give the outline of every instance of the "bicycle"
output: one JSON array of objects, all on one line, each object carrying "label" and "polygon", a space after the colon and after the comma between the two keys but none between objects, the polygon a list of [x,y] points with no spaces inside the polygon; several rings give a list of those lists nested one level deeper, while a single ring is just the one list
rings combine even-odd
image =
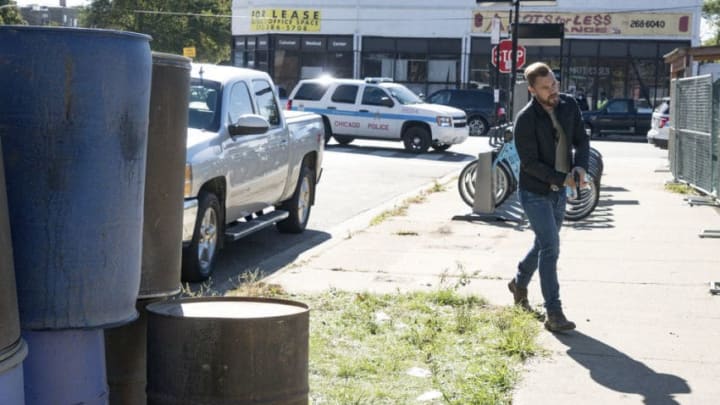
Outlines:
[{"label": "bicycle", "polygon": [[[489,143],[494,149],[492,153],[492,166],[494,182],[495,204],[496,208],[503,204],[512,193],[516,191],[520,168],[520,162],[514,142],[511,124],[506,124],[492,128],[489,132]],[[587,187],[576,190],[576,198],[567,200],[565,218],[570,221],[577,221],[585,218],[591,214],[597,206],[599,199],[600,182],[604,166],[600,152],[590,147],[590,154],[589,165],[586,177]],[[458,181],[458,190],[463,201],[472,208],[474,204],[475,184],[477,165],[477,159],[467,164],[461,171]]]}]

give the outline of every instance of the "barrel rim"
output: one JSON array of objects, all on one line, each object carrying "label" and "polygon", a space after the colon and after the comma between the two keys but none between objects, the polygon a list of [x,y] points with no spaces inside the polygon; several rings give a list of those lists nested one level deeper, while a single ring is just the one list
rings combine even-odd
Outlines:
[{"label": "barrel rim", "polygon": [[152,51],[152,59],[153,65],[157,65],[175,67],[191,70],[192,66],[192,59],[181,55],[174,54],[162,52]]},{"label": "barrel rim", "polygon": [[148,289],[144,290],[141,288],[137,298],[138,300],[149,299],[163,298],[165,297],[174,296],[178,294],[182,291],[182,286],[178,286],[177,288],[171,290],[167,289]]},{"label": "barrel rim", "polygon": [[139,39],[144,39],[148,41],[152,40],[151,36],[146,34],[129,31],[125,31],[106,29],[91,28],[71,27],[30,26],[22,25],[5,25],[0,27],[0,32],[5,31],[19,31],[58,32],[62,31],[82,34],[97,33],[102,33],[114,36],[129,37]]},{"label": "barrel rim", "polygon": [[[306,304],[298,301],[284,299],[263,297],[185,297],[181,298],[175,298],[151,303],[145,307],[149,315],[175,319],[189,319],[189,318],[160,311],[158,307],[165,306],[172,304],[180,305],[186,303],[219,302],[223,301],[236,302],[247,302],[270,303],[286,305],[303,308],[304,310],[291,315],[286,314],[274,316],[265,316],[259,319],[267,320],[294,317],[299,315],[306,314],[310,311],[310,307]],[[199,320],[231,321],[235,322],[244,318],[234,318],[207,316],[201,317],[193,317],[190,319]]]},{"label": "barrel rim", "polygon": [[9,370],[21,363],[26,357],[28,353],[28,348],[26,343],[24,339],[20,338],[16,343],[4,352],[0,358],[0,374],[2,374],[8,370]]}]

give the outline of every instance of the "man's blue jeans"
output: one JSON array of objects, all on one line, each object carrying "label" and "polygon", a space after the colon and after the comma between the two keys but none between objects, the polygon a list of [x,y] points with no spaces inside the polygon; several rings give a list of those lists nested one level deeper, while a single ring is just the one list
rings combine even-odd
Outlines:
[{"label": "man's blue jeans", "polygon": [[515,281],[518,286],[527,287],[536,269],[539,270],[540,276],[541,289],[545,303],[546,312],[556,312],[561,311],[561,302],[559,296],[559,286],[557,274],[557,263],[559,255],[559,232],[564,218],[566,202],[565,188],[561,187],[559,191],[554,191],[545,195],[533,193],[522,189],[518,190],[521,204],[535,234],[534,244],[523,260],[519,263]]}]

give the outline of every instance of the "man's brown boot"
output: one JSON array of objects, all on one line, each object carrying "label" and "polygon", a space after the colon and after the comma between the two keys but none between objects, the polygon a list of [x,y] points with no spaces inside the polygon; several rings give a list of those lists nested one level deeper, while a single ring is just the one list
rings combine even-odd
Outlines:
[{"label": "man's brown boot", "polygon": [[514,278],[509,282],[508,287],[510,291],[513,295],[515,305],[520,306],[524,310],[530,312],[534,312],[528,301],[528,292],[527,288],[517,286]]},{"label": "man's brown boot", "polygon": [[560,332],[572,330],[576,328],[575,322],[569,321],[565,316],[561,309],[560,311],[553,312],[547,312],[547,320],[544,325],[546,329],[552,332]]}]

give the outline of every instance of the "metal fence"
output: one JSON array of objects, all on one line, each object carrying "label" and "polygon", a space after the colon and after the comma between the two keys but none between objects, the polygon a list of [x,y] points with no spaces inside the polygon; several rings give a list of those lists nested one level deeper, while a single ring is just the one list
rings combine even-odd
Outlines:
[{"label": "metal fence", "polygon": [[720,81],[713,83],[711,75],[700,76],[673,80],[671,87],[671,120],[669,147],[670,165],[673,176],[678,180],[685,182],[717,199],[720,186],[720,170],[718,159],[720,154],[718,138],[720,131]]}]

